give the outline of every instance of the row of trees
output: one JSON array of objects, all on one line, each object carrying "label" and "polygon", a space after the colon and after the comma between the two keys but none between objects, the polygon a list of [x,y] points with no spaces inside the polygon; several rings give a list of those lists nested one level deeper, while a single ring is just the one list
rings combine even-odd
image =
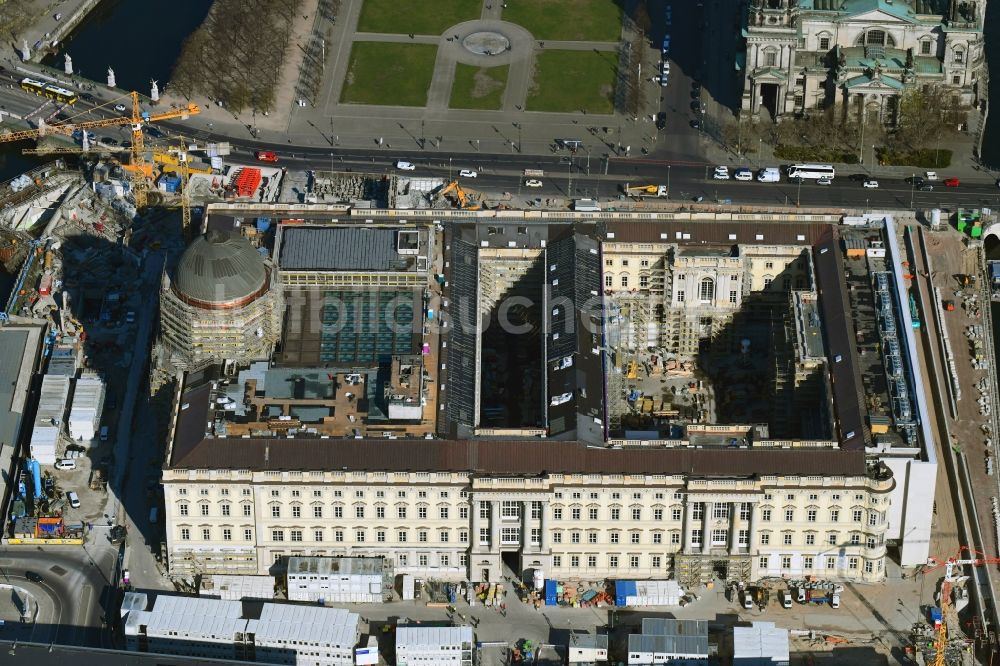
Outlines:
[{"label": "row of trees", "polygon": [[727,148],[742,156],[755,156],[763,143],[774,146],[779,154],[792,159],[845,162],[870,162],[872,146],[876,146],[875,156],[886,156],[893,161],[904,160],[948,144],[958,133],[959,128],[966,120],[966,111],[946,88],[939,86],[930,86],[924,89],[910,89],[902,95],[896,112],[895,125],[884,124],[873,111],[866,114],[863,128],[859,116],[860,109],[852,108],[846,112],[841,105],[814,111],[800,118],[783,120],[779,123],[755,122],[745,118],[734,120],[723,126],[720,139]]},{"label": "row of trees", "polygon": [[185,42],[170,81],[170,90],[190,98],[199,93],[221,102],[229,109],[238,113],[247,108],[263,112],[272,110],[284,60],[288,56],[293,23],[303,0],[216,0],[206,20]]}]

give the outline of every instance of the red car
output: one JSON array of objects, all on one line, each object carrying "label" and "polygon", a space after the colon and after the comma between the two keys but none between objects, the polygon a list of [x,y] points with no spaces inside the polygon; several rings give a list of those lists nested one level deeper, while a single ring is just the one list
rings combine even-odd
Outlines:
[{"label": "red car", "polygon": [[256,160],[264,162],[278,162],[278,157],[274,152],[270,151],[259,151],[255,153]]},{"label": "red car", "polygon": [[947,187],[958,187],[960,184],[960,180],[957,178],[948,178],[943,181],[943,184]]}]

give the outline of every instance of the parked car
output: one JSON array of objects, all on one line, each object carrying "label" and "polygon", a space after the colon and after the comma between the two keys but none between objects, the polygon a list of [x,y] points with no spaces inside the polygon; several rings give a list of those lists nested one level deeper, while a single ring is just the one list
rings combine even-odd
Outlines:
[{"label": "parked car", "polygon": [[459,173],[460,177],[473,178],[477,178],[478,176],[477,171],[468,169],[462,169]]},{"label": "parked car", "polygon": [[751,169],[744,167],[738,168],[734,171],[734,178],[739,181],[753,181],[753,173]]},{"label": "parked car", "polygon": [[32,582],[41,583],[43,580],[42,576],[32,571],[25,571],[25,578]]},{"label": "parked car", "polygon": [[414,171],[416,166],[407,161],[398,161],[395,163],[395,167],[400,170],[409,171]]},{"label": "parked car", "polygon": [[694,128],[695,129],[701,130],[703,125],[702,121],[699,119],[694,119],[689,122],[690,127]]},{"label": "parked car", "polygon": [[543,186],[542,181],[537,179],[528,179],[524,181],[524,186],[534,188],[539,188]]},{"label": "parked car", "polygon": [[918,187],[924,184],[925,180],[922,176],[911,176],[904,179],[904,182],[913,184],[914,186]]},{"label": "parked car", "polygon": [[729,172],[727,166],[717,166],[714,171],[713,178],[717,180],[729,180]]},{"label": "parked car", "polygon": [[953,178],[946,178],[943,182],[946,187],[958,187],[960,184],[960,180],[957,178],[951,177]]},{"label": "parked car", "polygon": [[77,494],[75,491],[69,491],[66,495],[67,500],[72,508],[80,508],[81,503]]},{"label": "parked car", "polygon": [[869,179],[868,175],[861,173],[853,173],[848,176],[849,180],[859,182],[863,182]]},{"label": "parked car", "polygon": [[72,470],[76,469],[76,464],[75,460],[70,459],[60,459],[55,462],[54,467],[58,470]]},{"label": "parked car", "polygon": [[273,163],[278,161],[278,156],[272,151],[257,151],[255,154],[255,158],[259,161]]},{"label": "parked car", "polygon": [[879,185],[878,181],[873,179],[868,179],[863,182],[863,187],[867,189],[878,189]]},{"label": "parked car", "polygon": [[116,112],[123,113],[127,110],[124,104],[118,104],[113,107]]},{"label": "parked car", "polygon": [[667,117],[665,112],[660,112],[656,115],[656,119],[655,121],[657,129],[661,130],[665,129],[666,125],[666,119]]},{"label": "parked car", "polygon": [[822,177],[816,180],[818,185],[832,185],[833,181],[833,179],[828,177]]},{"label": "parked car", "polygon": [[926,171],[924,177],[926,180],[931,181],[938,180],[938,176],[937,172],[933,171]]},{"label": "parked car", "polygon": [[919,190],[923,192],[930,192],[934,189],[932,185],[928,184],[924,184],[919,187]]}]

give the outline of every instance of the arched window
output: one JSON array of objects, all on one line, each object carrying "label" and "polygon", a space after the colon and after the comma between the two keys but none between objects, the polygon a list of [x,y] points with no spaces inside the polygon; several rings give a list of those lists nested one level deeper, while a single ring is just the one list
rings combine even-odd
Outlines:
[{"label": "arched window", "polygon": [[865,40],[865,45],[875,45],[886,46],[886,33],[881,30],[871,30],[866,33]]},{"label": "arched window", "polygon": [[710,302],[714,300],[715,292],[715,284],[713,279],[706,277],[700,281],[699,293],[700,301],[705,302]]}]

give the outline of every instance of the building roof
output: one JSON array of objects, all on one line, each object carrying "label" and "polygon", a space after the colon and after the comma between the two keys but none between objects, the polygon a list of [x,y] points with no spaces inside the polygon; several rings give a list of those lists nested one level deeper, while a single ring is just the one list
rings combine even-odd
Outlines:
[{"label": "building roof", "polygon": [[293,556],[288,559],[287,574],[291,575],[379,575],[383,575],[383,559],[378,557],[311,557]]},{"label": "building roof", "polygon": [[772,622],[754,622],[748,627],[733,627],[734,663],[741,663],[741,660],[748,660],[752,663],[761,663],[765,660],[788,663],[789,657],[789,633],[787,629],[779,628]]},{"label": "building roof", "polygon": [[902,82],[889,76],[883,75],[876,77],[867,74],[863,74],[847,80],[845,84],[847,88],[852,88],[883,85],[896,90],[902,90],[903,86]]},{"label": "building roof", "polygon": [[249,241],[241,236],[226,232],[212,230],[194,240],[181,257],[176,270],[175,287],[182,295],[199,302],[217,304],[243,300],[252,297],[265,287],[267,279],[267,271],[262,257]]},{"label": "building roof", "polygon": [[186,456],[178,459],[176,453],[170,467],[174,469],[220,469],[266,471],[299,470],[433,471],[530,476],[550,473],[619,474],[688,474],[694,476],[737,476],[789,475],[862,476],[866,471],[863,451],[845,451],[825,449],[699,449],[685,448],[620,450],[588,447],[576,442],[505,440],[433,440],[241,439],[205,439],[190,449]]},{"label": "building roof", "polygon": [[850,315],[850,308],[844,282],[845,268],[838,241],[832,229],[828,229],[827,237],[815,247],[815,263],[820,306],[827,350],[828,365],[831,374],[835,412],[842,446],[847,449],[863,449],[868,437],[864,419],[866,412],[861,391],[862,383]]},{"label": "building roof", "polygon": [[844,13],[848,17],[864,14],[873,11],[880,11],[903,20],[912,21],[915,14],[943,16],[948,0],[800,0],[800,7],[805,10],[834,11]]},{"label": "building roof", "polygon": [[814,245],[828,226],[821,224],[809,223],[748,220],[744,221],[717,221],[713,218],[705,220],[641,221],[607,221],[602,223],[597,237],[603,242],[648,243],[675,243],[685,246],[706,244],[723,245]]},{"label": "building roof", "polygon": [[354,647],[358,638],[360,619],[359,615],[344,609],[289,604],[267,603],[262,606],[259,619],[247,620],[247,631],[254,634],[256,643],[303,644],[317,643],[349,649]]},{"label": "building roof", "polygon": [[278,266],[282,270],[347,271],[386,271],[403,269],[409,262],[397,250],[397,229],[373,227],[344,227],[283,225],[282,238],[278,258]]},{"label": "building roof", "polygon": [[0,652],[15,655],[11,662],[30,664],[34,666],[63,666],[70,664],[77,666],[246,666],[247,662],[242,660],[230,660],[184,655],[175,656],[156,653],[147,653],[131,651],[42,643],[29,643],[19,640],[15,642],[4,640],[0,642]]},{"label": "building roof", "polygon": [[399,626],[396,631],[396,649],[416,649],[421,652],[428,649],[437,650],[445,649],[449,646],[460,646],[464,643],[471,647],[474,638],[472,626],[454,626],[450,627],[432,626]]}]

